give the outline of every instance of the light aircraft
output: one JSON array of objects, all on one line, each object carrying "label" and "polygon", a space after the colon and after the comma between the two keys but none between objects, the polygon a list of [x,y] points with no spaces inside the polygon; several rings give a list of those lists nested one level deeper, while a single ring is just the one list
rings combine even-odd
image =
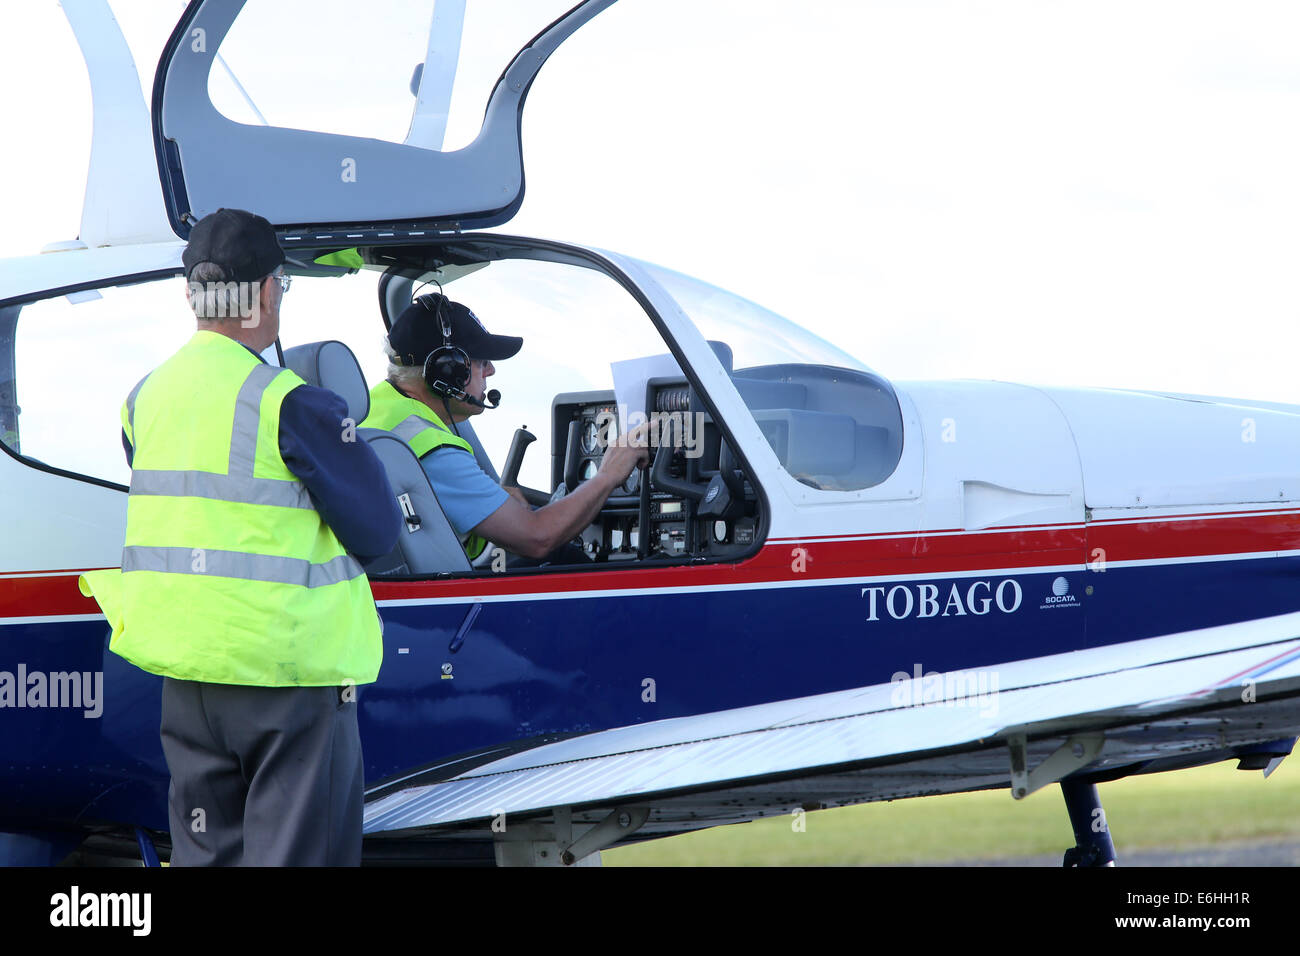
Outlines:
[{"label": "light aircraft", "polygon": [[[283,73],[258,91],[240,81],[282,36],[272,5],[254,0],[193,0],[165,45],[147,108],[129,51],[104,0],[63,0],[92,77],[95,131],[80,237],[0,268],[0,474],[8,530],[0,549],[0,851],[9,863],[166,858],[168,776],[158,737],[160,680],[106,651],[107,624],[78,579],[120,563],[129,475],[120,450],[117,409],[130,387],[185,340],[180,257],[190,225],[219,206],[253,209],[277,225],[299,295],[317,303],[365,298],[367,311],[284,322],[291,339],[267,355],[345,396],[361,421],[367,376],[386,323],[430,280],[476,308],[495,332],[524,336],[525,351],[499,369],[504,407],[468,429],[484,470],[520,484],[536,505],[568,492],[598,468],[605,438],[644,419],[656,422],[654,463],[611,498],[582,539],[588,562],[520,569],[467,562],[404,444],[373,434],[408,517],[399,550],[372,570],[372,587],[385,626],[383,671],[358,697],[367,774],[366,861],[588,864],[613,845],[813,808],[998,787],[1017,797],[1059,784],[1077,838],[1067,863],[1102,866],[1115,860],[1097,783],[1225,760],[1270,773],[1300,734],[1300,624],[1294,585],[1300,541],[1300,408],[1215,397],[974,382],[892,381],[781,318],[719,289],[615,252],[498,232],[523,202],[521,118],[530,85],[550,54],[614,0],[586,0],[556,18],[504,65],[473,141],[445,149],[446,115],[466,11],[463,1],[428,6],[415,39],[395,31],[383,61],[396,66],[406,123],[394,134],[334,129],[328,103],[311,103],[331,78]],[[50,381],[51,363],[92,369],[73,391]],[[282,126],[257,118],[282,93]]]}]

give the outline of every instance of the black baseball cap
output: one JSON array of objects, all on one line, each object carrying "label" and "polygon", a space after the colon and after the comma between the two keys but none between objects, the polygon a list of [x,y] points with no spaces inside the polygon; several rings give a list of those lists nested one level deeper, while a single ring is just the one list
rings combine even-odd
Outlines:
[{"label": "black baseball cap", "polygon": [[[513,357],[522,348],[523,338],[489,334],[478,318],[468,307],[435,293],[422,296],[401,312],[392,326],[388,338],[400,364],[407,366],[422,366],[429,353],[446,344],[461,348],[470,359],[497,361]],[[441,310],[451,328],[451,343],[444,342],[441,324],[437,313]]]},{"label": "black baseball cap", "polygon": [[187,278],[198,263],[210,262],[220,266],[225,272],[224,281],[251,281],[265,278],[287,260],[278,243],[274,229],[267,219],[244,210],[221,208],[201,219],[192,229],[182,258]]}]

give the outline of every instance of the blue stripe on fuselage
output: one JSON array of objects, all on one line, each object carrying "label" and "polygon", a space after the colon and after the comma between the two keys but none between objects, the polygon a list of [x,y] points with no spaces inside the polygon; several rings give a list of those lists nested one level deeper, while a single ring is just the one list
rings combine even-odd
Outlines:
[{"label": "blue stripe on fuselage", "polygon": [[[888,682],[894,674],[979,667],[1294,611],[1300,602],[1298,557],[1026,573],[1022,572],[700,592],[661,592],[486,602],[455,654],[447,649],[473,601],[385,606],[385,659],[378,683],[360,689],[360,718],[368,784],[456,754],[553,733],[580,733]],[[157,734],[161,681],[105,651],[104,622],[18,623],[0,627],[0,671],[83,671],[103,668],[104,715],[87,720],[78,709],[1,708],[0,763],[9,777],[0,788],[0,815],[8,820],[113,818],[165,829],[167,774]]]}]

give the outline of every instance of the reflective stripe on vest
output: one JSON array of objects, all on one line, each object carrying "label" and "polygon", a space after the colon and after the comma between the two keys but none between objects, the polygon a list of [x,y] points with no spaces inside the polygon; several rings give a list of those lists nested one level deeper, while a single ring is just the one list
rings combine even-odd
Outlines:
[{"label": "reflective stripe on vest", "polygon": [[311,588],[326,586],[355,578],[362,571],[354,558],[345,553],[322,564],[315,564],[301,559],[207,549],[163,548],[128,546],[123,549],[122,572],[146,570],[168,573],[206,575],[255,581],[280,582]]},{"label": "reflective stripe on vest", "polygon": [[[392,426],[391,431],[400,437],[413,447],[416,442],[420,440],[420,436],[426,431],[437,431],[437,425],[431,426],[427,420],[416,415],[412,415]],[[429,436],[433,441],[438,439],[433,436]]]},{"label": "reflective stripe on vest", "polygon": [[148,375],[135,385],[128,395],[124,404],[122,416],[124,429],[130,442],[134,445],[134,408],[136,399],[141,388],[144,384]]},{"label": "reflective stripe on vest", "polygon": [[203,331],[133,389],[122,409],[123,427],[135,451],[122,568],[120,623],[115,621],[111,649],[147,671],[186,680],[266,686],[321,686],[374,681],[382,655],[377,614],[366,576],[311,504],[310,495],[279,455],[279,417],[282,400],[303,381],[290,371],[265,365],[240,344],[216,333]]},{"label": "reflective stripe on vest", "polygon": [[191,471],[144,471],[133,474],[129,492],[134,495],[157,495],[177,497],[199,497],[217,500],[310,509],[314,508],[309,492],[301,484],[291,485],[278,481]]},{"label": "reflective stripe on vest", "polygon": [[[419,458],[438,448],[446,446],[458,448],[473,455],[473,449],[467,440],[454,433],[423,403],[400,392],[390,382],[384,381],[373,387],[370,393],[370,412],[359,427],[380,429],[391,432],[404,440]],[[472,560],[482,553],[487,544],[487,540],[471,532],[458,537],[468,557]]]},{"label": "reflective stripe on vest", "polygon": [[[254,470],[262,398],[271,382],[286,370],[259,364],[253,367],[237,393],[226,475],[197,471],[133,470],[130,488],[131,495],[160,495],[176,497],[194,497],[225,501],[314,509],[308,491],[300,482],[254,478]],[[128,396],[126,403],[126,417],[130,426],[128,438],[134,438],[134,407],[143,379]]]}]

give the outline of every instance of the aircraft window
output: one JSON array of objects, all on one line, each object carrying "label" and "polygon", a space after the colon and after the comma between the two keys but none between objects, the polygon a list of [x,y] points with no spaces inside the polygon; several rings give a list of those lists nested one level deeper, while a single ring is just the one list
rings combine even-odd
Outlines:
[{"label": "aircraft window", "polygon": [[186,304],[184,280],[178,278],[79,292],[0,310],[0,436],[11,451],[41,464],[106,481],[127,484],[130,478],[121,443],[120,405],[140,378],[183,345],[194,331],[194,319]]},{"label": "aircraft window", "polygon": [[[667,355],[669,349],[642,306],[617,282],[596,270],[541,260],[502,258],[444,284],[446,296],[469,307],[491,334],[523,337],[523,347],[517,355],[497,362],[483,386],[501,391],[500,407],[475,413],[467,422],[492,468],[479,464],[494,479],[505,470],[517,429],[525,427],[536,439],[524,453],[517,483],[532,506],[537,507],[574,490],[600,471],[607,439],[621,431],[629,414],[616,399],[616,364],[655,356],[657,392],[642,395],[653,403],[672,395],[679,423],[686,408],[676,395],[689,390],[685,377]],[[735,560],[760,543],[762,525],[757,485],[733,462],[724,479],[729,482],[725,503],[716,492],[705,506],[710,480],[722,481],[719,462],[724,461],[717,424],[702,411],[689,417],[702,428],[682,437],[681,446],[664,449],[661,485],[648,474],[635,473],[609,496],[594,521],[581,534],[583,555],[568,549],[550,568],[646,561]],[[310,313],[310,321],[297,321],[286,311],[282,326],[284,348],[327,339],[339,339],[353,350],[371,387],[388,377],[374,271],[366,270],[362,275],[333,278],[298,276],[287,300],[304,295],[295,305]],[[537,560],[495,568],[481,560],[476,570],[537,572]],[[410,574],[471,573],[451,566],[411,568]],[[403,294],[435,291],[431,284],[421,287],[413,265],[412,284]],[[384,569],[399,568],[409,558],[405,555]]]},{"label": "aircraft window", "polygon": [[[361,7],[350,0],[314,0],[310,5],[279,0],[248,0],[221,42],[218,61],[210,75],[208,94],[221,114],[239,122],[403,142],[434,149],[458,149],[470,143],[479,132],[491,90],[514,54],[573,5],[573,0],[373,0]],[[429,64],[423,97],[442,107],[413,127],[416,99],[412,87],[417,67],[424,73],[430,27],[438,16],[438,30],[451,31],[441,48],[454,50],[459,35],[459,54],[455,61]],[[462,9],[464,33],[455,29]]]},{"label": "aircraft window", "polygon": [[902,454],[902,423],[898,402],[888,383],[873,374],[847,369],[813,365],[784,364],[737,370],[732,379],[782,465],[800,482],[824,490],[855,490],[879,484],[893,472]]},{"label": "aircraft window", "polygon": [[[531,260],[497,261],[444,287],[447,296],[470,307],[492,334],[523,336],[524,346],[514,358],[498,362],[486,385],[502,392],[500,407],[473,416],[470,424],[499,471],[517,428],[525,425],[537,439],[525,455],[519,484],[551,492],[553,434],[551,411],[556,394],[613,389],[611,362],[668,351],[643,309],[616,282],[592,270]],[[360,275],[338,278],[297,277],[286,302],[281,332],[285,347],[332,338],[346,343],[356,355],[370,386],[386,378],[387,360],[383,352],[383,326],[377,309],[376,274],[366,269]],[[290,300],[299,298],[300,288],[304,294],[294,305],[310,317],[298,322],[289,311]],[[430,285],[418,288],[419,293],[437,291]]]},{"label": "aircraft window", "polygon": [[[12,451],[34,461],[74,473],[126,485],[130,475],[121,444],[120,408],[128,392],[141,378],[180,348],[195,332],[195,318],[187,303],[183,278],[174,278],[80,292],[0,309],[0,439]],[[353,349],[370,381],[382,378],[384,363],[378,349],[383,333],[375,308],[378,274],[368,271],[345,278],[297,278],[281,305],[281,332],[286,341],[358,340]],[[272,349],[264,357],[275,362]]]},{"label": "aircraft window", "polygon": [[878,485],[893,473],[901,456],[903,437],[901,410],[890,384],[853,357],[776,314],[728,292],[669,270],[641,263],[677,301],[707,340],[724,343],[731,356],[732,382],[785,469],[801,483],[823,490],[856,490]]},{"label": "aircraft window", "polygon": [[[583,554],[570,547],[549,568],[645,561],[662,563],[738,559],[760,544],[765,524],[758,484],[721,440],[721,430],[698,401],[643,307],[617,282],[597,270],[532,259],[500,259],[445,286],[448,296],[469,306],[492,334],[523,336],[523,351],[497,363],[485,386],[501,390],[500,408],[473,415],[470,422],[486,455],[489,478],[504,471],[517,428],[526,427],[537,439],[523,459],[517,483],[534,507],[574,490],[600,470],[607,439],[626,428],[628,412],[616,400],[616,368],[628,360],[652,358],[656,372],[644,394],[649,409],[691,429],[686,433],[659,433],[652,470],[632,475],[609,495],[595,520],[580,534]],[[195,327],[180,276],[160,280],[102,288],[0,309],[0,437],[7,448],[31,463],[125,486],[131,478],[121,444],[120,407],[131,387],[189,340]],[[388,370],[378,305],[378,270],[343,276],[298,275],[280,310],[283,347],[335,339],[351,347],[370,386],[386,378]],[[780,370],[749,369],[750,389],[789,384]],[[462,568],[415,569],[413,574],[466,573]],[[537,570],[537,561],[505,570]],[[823,387],[811,378],[805,386],[812,393]]]}]

